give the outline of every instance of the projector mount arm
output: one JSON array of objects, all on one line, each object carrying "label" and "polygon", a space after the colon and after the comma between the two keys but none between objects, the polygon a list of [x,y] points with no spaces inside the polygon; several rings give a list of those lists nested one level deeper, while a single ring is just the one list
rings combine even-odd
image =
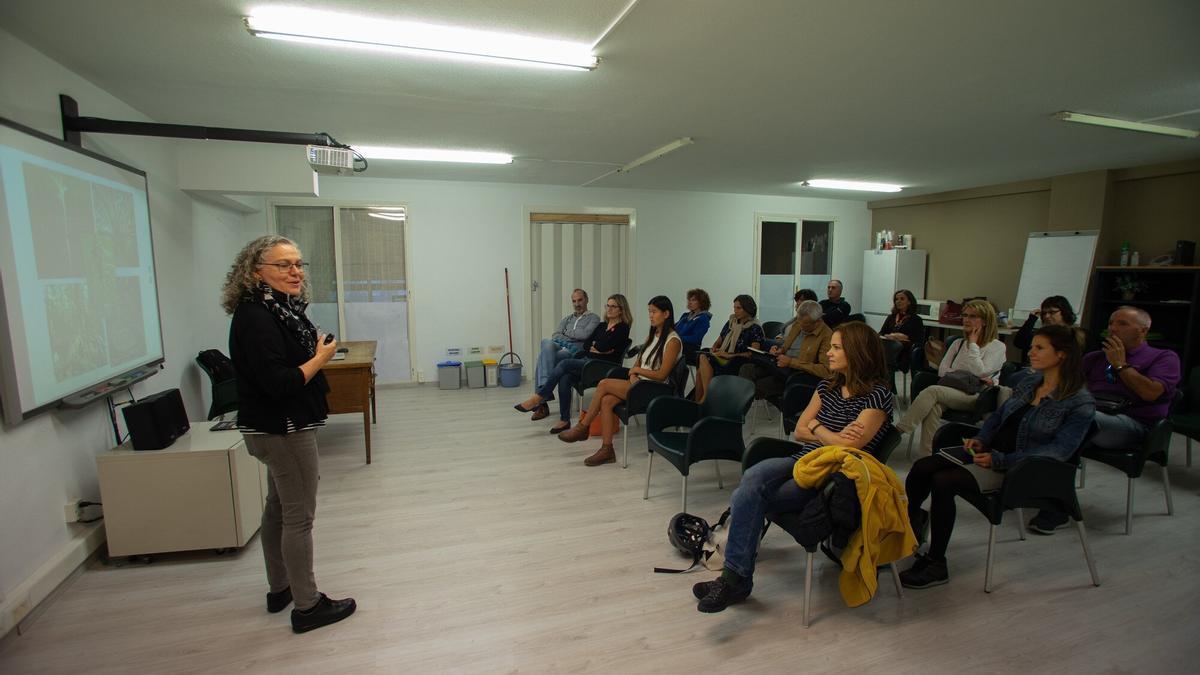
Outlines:
[{"label": "projector mount arm", "polygon": [[[171,124],[113,120],[95,117],[84,117],[78,114],[78,102],[66,94],[60,94],[60,106],[64,141],[82,148],[81,132],[209,140],[219,140],[300,145],[316,145],[354,150],[349,146],[338,142],[327,133],[301,133]],[[355,153],[357,159],[362,156]]]}]

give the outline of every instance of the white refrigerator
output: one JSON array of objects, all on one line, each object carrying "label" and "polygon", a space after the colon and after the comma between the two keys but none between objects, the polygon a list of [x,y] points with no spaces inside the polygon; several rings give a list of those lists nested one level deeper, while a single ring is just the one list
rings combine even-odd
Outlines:
[{"label": "white refrigerator", "polygon": [[927,252],[923,250],[892,249],[888,250],[869,250],[864,252],[862,296],[862,311],[869,325],[879,331],[892,309],[892,299],[896,291],[907,288],[918,299],[925,297],[925,288]]}]

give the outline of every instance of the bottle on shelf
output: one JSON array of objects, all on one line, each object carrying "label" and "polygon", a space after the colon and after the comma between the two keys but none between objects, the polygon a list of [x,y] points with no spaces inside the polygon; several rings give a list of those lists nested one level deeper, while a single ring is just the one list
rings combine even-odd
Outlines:
[{"label": "bottle on shelf", "polygon": [[1130,266],[1135,266],[1133,267],[1139,266],[1140,262],[1139,251],[1133,251],[1130,257]]},{"label": "bottle on shelf", "polygon": [[1130,252],[1130,246],[1128,241],[1123,241],[1120,252],[1120,258],[1119,265],[1123,267],[1129,266]]}]

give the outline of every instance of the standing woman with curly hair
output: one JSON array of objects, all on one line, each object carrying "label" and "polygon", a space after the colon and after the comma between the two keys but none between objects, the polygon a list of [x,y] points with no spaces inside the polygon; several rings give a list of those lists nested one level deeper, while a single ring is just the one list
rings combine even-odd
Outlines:
[{"label": "standing woman with curly hair", "polygon": [[295,602],[290,618],[294,632],[301,633],[345,619],[357,609],[354,599],[333,600],[318,591],[313,570],[312,532],[319,475],[316,428],[324,425],[327,414],[326,394],[329,388],[321,369],[337,351],[333,336],[320,335],[305,313],[308,295],[306,265],[296,244],[282,236],[268,235],[253,240],[239,252],[224,282],[221,305],[232,317],[229,340],[230,356],[237,371],[238,421],[248,452],[268,466],[268,493],[261,524],[262,544],[268,581],[267,610],[275,614]]}]

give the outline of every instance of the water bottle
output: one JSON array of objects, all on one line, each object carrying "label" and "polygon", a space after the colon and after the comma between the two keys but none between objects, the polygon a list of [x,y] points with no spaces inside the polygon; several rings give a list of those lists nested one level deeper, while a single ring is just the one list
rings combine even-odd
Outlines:
[{"label": "water bottle", "polygon": [[1129,266],[1130,258],[1130,247],[1128,241],[1123,241],[1121,248],[1119,265],[1123,267]]},{"label": "water bottle", "polygon": [[1135,251],[1131,254],[1130,261],[1130,266],[1135,266],[1133,267],[1139,266],[1140,262],[1139,251]]}]

